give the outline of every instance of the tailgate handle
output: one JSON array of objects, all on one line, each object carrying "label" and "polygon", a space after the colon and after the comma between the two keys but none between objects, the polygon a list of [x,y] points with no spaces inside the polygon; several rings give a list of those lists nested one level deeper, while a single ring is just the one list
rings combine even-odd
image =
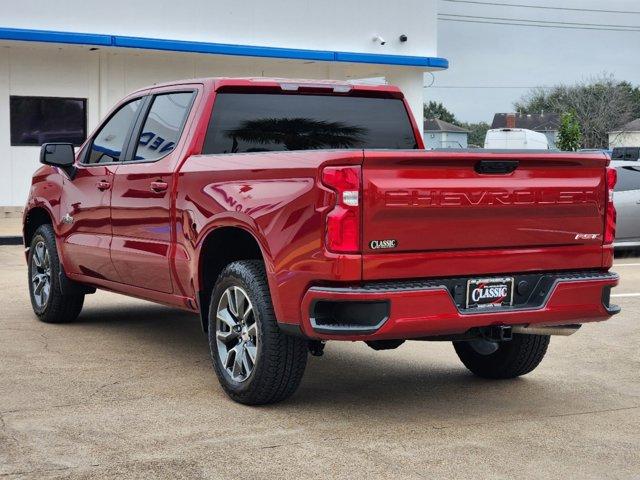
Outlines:
[{"label": "tailgate handle", "polygon": [[475,172],[482,174],[506,174],[511,173],[516,170],[520,162],[516,160],[481,160],[475,164]]}]

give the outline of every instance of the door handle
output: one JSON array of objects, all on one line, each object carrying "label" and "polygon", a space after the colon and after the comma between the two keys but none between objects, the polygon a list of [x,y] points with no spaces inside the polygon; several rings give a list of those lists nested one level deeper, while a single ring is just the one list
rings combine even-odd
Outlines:
[{"label": "door handle", "polygon": [[151,182],[150,187],[151,191],[158,193],[166,191],[168,187],[167,183],[163,181],[153,181],[155,182]]},{"label": "door handle", "polygon": [[97,182],[97,185],[96,185],[99,190],[104,191],[110,188],[111,185],[110,182],[109,182],[105,180],[101,180]]}]

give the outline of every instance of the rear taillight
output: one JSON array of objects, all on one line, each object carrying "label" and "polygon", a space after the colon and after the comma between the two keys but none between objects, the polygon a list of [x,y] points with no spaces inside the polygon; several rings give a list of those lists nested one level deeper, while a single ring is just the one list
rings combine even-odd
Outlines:
[{"label": "rear taillight", "polygon": [[613,196],[614,189],[617,179],[617,171],[613,168],[607,168],[606,171],[607,193],[607,197],[605,221],[604,244],[612,244],[615,238],[616,224],[616,210],[614,205]]},{"label": "rear taillight", "polygon": [[361,166],[345,166],[343,167],[325,167],[322,172],[322,183],[336,193],[336,199],[332,209],[326,214],[326,223],[325,246],[329,251],[337,253],[356,253],[360,251],[360,217]]}]

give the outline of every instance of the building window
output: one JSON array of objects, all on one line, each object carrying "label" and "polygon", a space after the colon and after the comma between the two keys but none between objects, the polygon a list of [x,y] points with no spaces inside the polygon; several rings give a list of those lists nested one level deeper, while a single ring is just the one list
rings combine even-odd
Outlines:
[{"label": "building window", "polygon": [[86,138],[87,129],[86,120],[86,99],[77,98],[16,96],[10,96],[10,134],[12,146],[38,146],[48,142],[68,142],[78,146],[82,144]]}]

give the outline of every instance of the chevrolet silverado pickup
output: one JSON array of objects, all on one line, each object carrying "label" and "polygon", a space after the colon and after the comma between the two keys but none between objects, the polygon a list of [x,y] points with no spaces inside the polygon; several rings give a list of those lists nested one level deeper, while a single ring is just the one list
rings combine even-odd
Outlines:
[{"label": "chevrolet silverado pickup", "polygon": [[620,310],[609,299],[619,277],[611,271],[616,218],[612,195],[617,176],[604,155],[557,152],[472,150],[426,151],[418,127],[401,92],[393,86],[369,86],[327,81],[211,78],[157,85],[134,92],[120,102],[78,150],[66,143],[44,143],[24,213],[24,237],[32,307],[41,322],[72,322],[81,312],[85,295],[104,289],[199,313],[208,340],[213,367],[226,394],[244,404],[265,404],[287,399],[299,386],[309,354],[320,355],[327,340],[363,341],[376,350],[397,348],[405,341],[451,341],[462,363],[474,374],[491,379],[513,378],[533,371],[545,355],[551,335],[568,335],[585,323],[605,320]]}]

